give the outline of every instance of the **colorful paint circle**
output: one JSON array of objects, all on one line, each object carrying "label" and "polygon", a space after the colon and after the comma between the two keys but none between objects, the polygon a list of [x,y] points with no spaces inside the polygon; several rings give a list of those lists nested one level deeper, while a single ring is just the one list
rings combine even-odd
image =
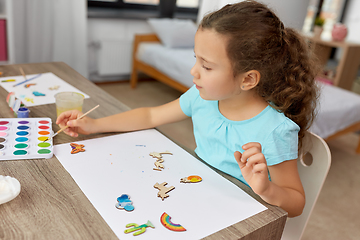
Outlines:
[{"label": "colorful paint circle", "polygon": [[51,133],[47,131],[39,131],[38,134],[43,135],[48,135]]},{"label": "colorful paint circle", "polygon": [[43,125],[42,125],[37,128],[44,130],[49,129],[49,126]]},{"label": "colorful paint circle", "polygon": [[29,121],[20,121],[17,123],[24,125],[29,124]]},{"label": "colorful paint circle", "polygon": [[49,138],[45,136],[41,136],[43,137],[39,137],[38,140],[43,142],[47,140]]},{"label": "colorful paint circle", "polygon": [[40,124],[49,124],[49,121],[43,120],[39,121]]},{"label": "colorful paint circle", "polygon": [[19,143],[14,146],[14,147],[18,149],[25,149],[29,147],[29,145],[24,143]]},{"label": "colorful paint circle", "polygon": [[51,146],[51,144],[47,142],[42,142],[37,145],[42,148],[46,148]]},{"label": "colorful paint circle", "polygon": [[6,137],[8,134],[5,132],[0,132],[0,137]]},{"label": "colorful paint circle", "polygon": [[47,154],[51,153],[51,150],[47,149],[42,149],[38,150],[38,153],[41,154]]},{"label": "colorful paint circle", "polygon": [[28,138],[24,137],[19,137],[15,139],[15,141],[20,142],[27,142],[30,140]]},{"label": "colorful paint circle", "polygon": [[29,134],[29,132],[25,131],[20,131],[16,133],[16,135],[21,136],[28,136]]},{"label": "colorful paint circle", "polygon": [[12,153],[17,156],[20,155],[26,155],[28,152],[25,150],[17,150]]},{"label": "colorful paint circle", "polygon": [[6,138],[0,137],[0,143],[5,143],[6,142]]},{"label": "colorful paint circle", "polygon": [[9,121],[0,121],[0,125],[8,125],[9,123]]},{"label": "colorful paint circle", "polygon": [[4,149],[5,147],[5,145],[1,144],[0,145],[0,150]]},{"label": "colorful paint circle", "polygon": [[26,130],[30,128],[30,127],[25,125],[21,125],[17,127],[17,129],[22,130]]},{"label": "colorful paint circle", "polygon": [[8,129],[8,127],[4,126],[0,126],[0,131],[7,131]]}]

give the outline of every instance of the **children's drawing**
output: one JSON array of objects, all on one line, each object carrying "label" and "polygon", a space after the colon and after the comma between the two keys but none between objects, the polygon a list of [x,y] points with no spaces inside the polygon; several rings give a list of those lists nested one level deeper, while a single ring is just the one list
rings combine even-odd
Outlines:
[{"label": "children's drawing", "polygon": [[151,152],[149,155],[155,158],[162,158],[162,154],[168,154],[172,155],[172,153],[168,151],[164,151],[166,152],[159,152],[161,153],[157,152]]},{"label": "children's drawing", "polygon": [[159,189],[158,196],[159,197],[162,199],[163,202],[164,198],[169,197],[169,195],[167,193],[172,190],[176,188],[174,186],[168,187],[166,187],[164,186],[168,184],[166,182],[160,183],[162,184],[156,183],[153,187]]},{"label": "children's drawing", "polygon": [[117,198],[118,203],[114,206],[119,209],[123,209],[127,211],[132,211],[134,210],[134,206],[131,204],[133,204],[131,200],[130,201],[130,196],[126,194],[122,194],[121,196]]},{"label": "children's drawing", "polygon": [[43,93],[41,93],[37,91],[34,91],[32,92],[34,96],[45,96],[45,94]]},{"label": "children's drawing", "polygon": [[[25,76],[28,81],[24,81],[24,75],[8,77],[0,77],[0,86],[4,88],[8,92],[14,92],[16,97],[24,100],[20,96],[32,97],[35,98],[31,101],[23,101],[26,107],[55,103],[54,95],[60,90],[64,92],[77,92],[84,95],[86,99],[90,97],[89,96],[54,74],[50,72],[46,73],[36,74],[29,74]],[[8,82],[5,80],[14,80],[14,82]],[[15,84],[19,83],[19,85]],[[37,95],[35,94],[40,93]],[[33,85],[36,84],[36,86]]]},{"label": "children's drawing", "polygon": [[32,98],[26,97],[23,99],[27,102],[29,102],[34,103],[34,99]]},{"label": "children's drawing", "polygon": [[83,152],[85,151],[84,146],[83,144],[70,143],[72,149],[71,154],[74,154],[79,152]]},{"label": "children's drawing", "polygon": [[203,181],[201,180],[203,179],[199,176],[195,175],[190,175],[192,176],[185,177],[180,179],[180,183],[195,183]]},{"label": "children's drawing", "polygon": [[165,168],[164,167],[162,163],[163,162],[165,161],[161,158],[159,159],[153,164],[157,167],[152,169],[155,170],[162,171],[160,170]]},{"label": "children's drawing", "polygon": [[49,90],[56,90],[61,86],[57,85],[53,85],[55,86],[49,87]]},{"label": "children's drawing", "polygon": [[161,171],[163,171],[160,169],[164,169],[164,167],[162,163],[165,161],[162,158],[162,154],[171,154],[172,156],[172,153],[168,151],[164,151],[166,152],[152,152],[148,155],[152,156],[152,157],[157,159],[155,163],[153,164],[157,167],[152,169],[154,170]]},{"label": "children's drawing", "polygon": [[161,215],[160,219],[160,223],[161,222],[163,226],[170,230],[175,231],[186,231],[186,229],[182,226],[179,224],[175,224],[171,222],[171,217],[165,212]]},{"label": "children's drawing", "polygon": [[[127,228],[130,228],[125,230],[124,233],[128,233],[136,231],[133,235],[136,236],[141,234],[145,232],[147,227],[155,228],[155,227],[150,221],[146,221],[148,222],[139,226],[138,224],[134,223],[130,223],[126,225],[126,229]],[[131,228],[128,227],[133,227]]]},{"label": "children's drawing", "polygon": [[29,88],[31,86],[37,85],[34,83],[28,83],[30,84],[25,84],[24,86],[25,88]]}]

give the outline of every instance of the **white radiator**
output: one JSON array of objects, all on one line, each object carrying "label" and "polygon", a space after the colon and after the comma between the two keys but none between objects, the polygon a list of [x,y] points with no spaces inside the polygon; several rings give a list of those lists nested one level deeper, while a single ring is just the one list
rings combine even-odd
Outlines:
[{"label": "white radiator", "polygon": [[98,64],[98,73],[100,76],[113,75],[122,75],[131,73],[132,51],[132,40],[100,40],[100,44]]}]

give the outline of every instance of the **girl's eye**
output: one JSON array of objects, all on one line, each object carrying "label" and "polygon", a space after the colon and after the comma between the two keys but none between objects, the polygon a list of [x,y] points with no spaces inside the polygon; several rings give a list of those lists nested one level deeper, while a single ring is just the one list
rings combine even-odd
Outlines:
[{"label": "girl's eye", "polygon": [[206,70],[211,70],[211,68],[209,68],[203,65],[202,67]]}]

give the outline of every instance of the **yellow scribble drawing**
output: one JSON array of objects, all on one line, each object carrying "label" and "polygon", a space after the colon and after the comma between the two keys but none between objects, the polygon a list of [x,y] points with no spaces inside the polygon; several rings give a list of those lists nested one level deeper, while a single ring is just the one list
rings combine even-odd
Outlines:
[{"label": "yellow scribble drawing", "polygon": [[24,100],[28,102],[34,103],[34,102],[33,98],[25,97]]}]

